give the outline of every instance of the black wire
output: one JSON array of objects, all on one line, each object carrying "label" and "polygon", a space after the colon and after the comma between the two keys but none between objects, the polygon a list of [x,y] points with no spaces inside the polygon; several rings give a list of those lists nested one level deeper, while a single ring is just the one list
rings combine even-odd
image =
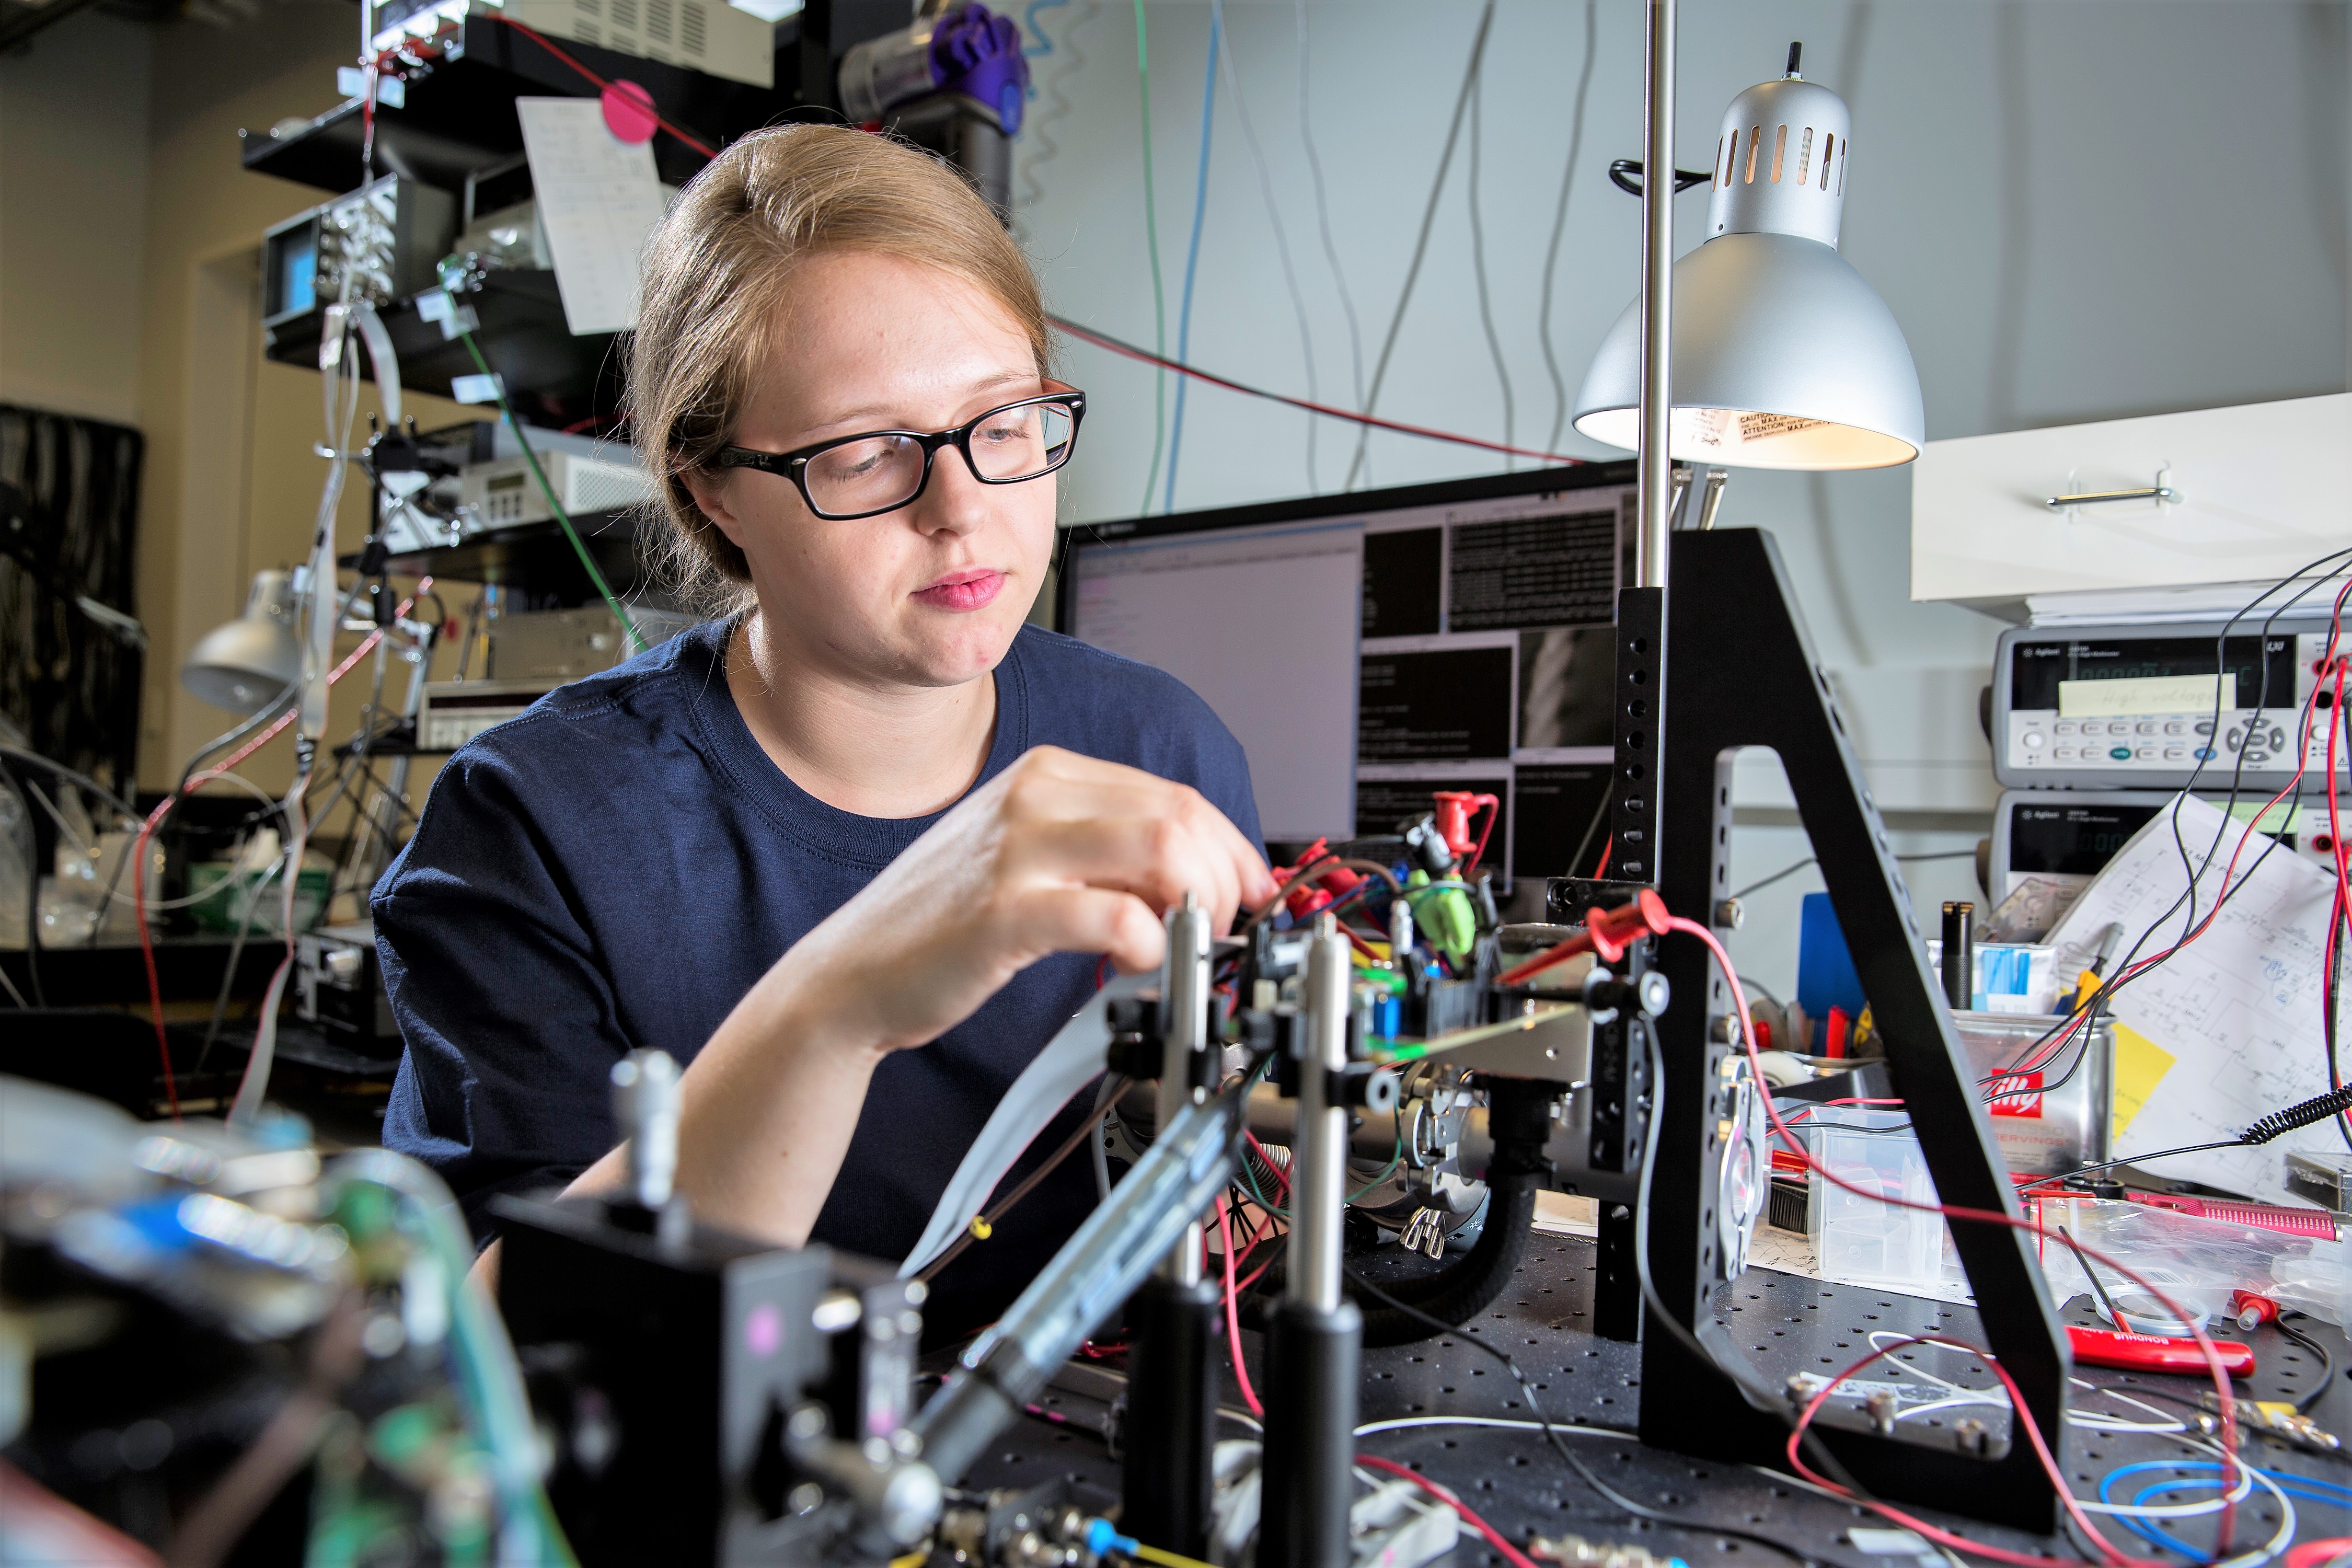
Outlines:
[{"label": "black wire", "polygon": [[1626,1497],[1613,1489],[1568,1447],[1556,1425],[1544,1410],[1527,1377],[1510,1354],[1480,1337],[1476,1328],[1451,1324],[1388,1295],[1353,1268],[1346,1269],[1352,1283],[1387,1306],[1444,1334],[1459,1334],[1466,1343],[1498,1360],[1518,1384],[1531,1414],[1535,1415],[1547,1437],[1562,1459],[1593,1489],[1612,1504],[1637,1519],[1667,1527],[1713,1535],[1735,1537],[1766,1547],[1798,1563],[1808,1565],[1814,1562],[1786,1543],[1759,1533],[1664,1513]]},{"label": "black wire", "polygon": [[2237,1138],[2136,1155],[2077,1168],[2065,1173],[2068,1179],[2101,1171],[2186,1154],[2246,1146]]},{"label": "black wire", "polygon": [[[983,1211],[982,1217],[991,1228],[1074,1153],[1077,1147],[1091,1137],[1128,1085],[1122,1079],[1095,1110],[1046,1159],[998,1203]],[[978,1237],[973,1228],[968,1225],[956,1239],[940,1257],[917,1273],[917,1279],[927,1282],[944,1269]]]},{"label": "black wire", "polygon": [[2334,1373],[2333,1357],[2322,1342],[2293,1326],[2282,1316],[2274,1325],[2281,1334],[2318,1357],[2321,1364],[2320,1375],[2313,1386],[2294,1404],[2297,1415],[2307,1415],[2324,1398],[2331,1386]]},{"label": "black wire", "polygon": [[[47,1008],[38,957],[41,947],[39,929],[38,890],[41,879],[36,856],[26,864],[26,961],[34,1005]],[[19,785],[5,760],[0,760],[0,784],[17,798],[34,843],[37,845],[37,834],[32,827],[32,803],[26,792]]]},{"label": "black wire", "polygon": [[[1818,857],[1809,857],[1801,860],[1728,895],[1733,900],[1742,899],[1818,863]],[[1902,855],[1893,857],[1897,862],[1909,863],[1975,858],[1975,849]]]}]

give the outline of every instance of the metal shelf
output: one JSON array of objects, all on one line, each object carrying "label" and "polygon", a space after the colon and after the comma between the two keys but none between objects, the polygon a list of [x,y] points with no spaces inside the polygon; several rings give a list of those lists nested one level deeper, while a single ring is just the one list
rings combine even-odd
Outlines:
[{"label": "metal shelf", "polygon": [[[573,336],[567,326],[553,271],[534,269],[499,269],[482,274],[482,287],[462,298],[480,319],[473,336],[492,369],[503,378],[519,416],[528,423],[561,427],[589,417],[612,416],[620,403],[621,371],[611,333]],[[454,380],[478,372],[462,341],[445,336],[439,324],[423,320],[411,299],[381,308],[406,387],[450,397]],[[265,358],[315,369],[324,312],[322,307],[265,330]]]},{"label": "metal shelf", "polygon": [[[523,150],[514,100],[519,96],[595,96],[594,86],[537,43],[490,16],[472,16],[445,58],[405,78],[402,106],[377,105],[374,174],[397,172],[446,189],[460,190],[467,174]],[[571,40],[557,40],[558,47],[601,77],[632,81],[649,91],[661,116],[715,146],[765,125],[798,118],[839,119],[835,110],[804,99],[799,38],[787,26],[775,53],[775,88],[765,89]],[[238,132],[244,167],[339,194],[363,184],[362,101],[354,97],[283,137],[244,128]],[[703,157],[664,133],[654,140],[657,169],[665,182],[681,184],[703,165]]]}]

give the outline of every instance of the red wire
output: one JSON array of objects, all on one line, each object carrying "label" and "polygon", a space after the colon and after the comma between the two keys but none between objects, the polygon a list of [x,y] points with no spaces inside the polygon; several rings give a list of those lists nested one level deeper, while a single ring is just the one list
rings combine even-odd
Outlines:
[{"label": "red wire", "polygon": [[[515,30],[536,43],[570,68],[604,89],[611,87],[612,83],[573,58],[536,30],[500,13],[488,12],[479,14]],[[656,114],[654,118],[656,125],[674,138],[709,159],[715,160],[719,155],[717,150]]]},{"label": "red wire", "polygon": [[[2042,1240],[2045,1237],[2039,1219],[2021,1219],[2005,1212],[1908,1200],[1864,1188],[1822,1164],[1790,1127],[1769,1094],[1761,1103],[1776,1134],[1805,1167],[1842,1191],[1891,1206],[1973,1223],[1993,1224],[2024,1231]],[[2232,1463],[2243,1465],[2237,1458],[2238,1428],[2229,1376],[2210,1337],[2191,1315],[2137,1270],[2076,1242],[2081,1253],[2122,1275],[2189,1326],[2191,1335],[2205,1356],[2218,1396],[2221,1446]],[[1720,941],[1706,925],[1680,916],[1669,916],[1668,930],[1698,937],[1722,969],[1734,998],[1737,1017],[1748,1017],[1748,1004],[1736,970]],[[1757,1082],[1766,1082],[1751,1029],[1742,1028],[1738,1037]],[[2036,1445],[2053,1485],[2063,1496],[2073,1496],[2063,1474],[2048,1458],[2036,1436]],[[2223,1542],[2227,1541],[2233,1511],[2226,1503],[2220,1521]],[[2018,1416],[2032,1430],[2032,1417],[2012,1394]],[[1859,1500],[1864,1505],[1894,1518],[1894,1510],[1875,1502]]]},{"label": "red wire", "polygon": [[1221,1196],[1216,1203],[1221,1238],[1223,1244],[1224,1311],[1231,1358],[1238,1386],[1244,1402],[1254,1415],[1264,1418],[1264,1408],[1251,1384],[1244,1358],[1238,1321],[1238,1289],[1235,1277],[1235,1260],[1227,1200]]},{"label": "red wire", "polygon": [[1515,1568],[1536,1568],[1536,1564],[1451,1490],[1402,1464],[1375,1456],[1358,1454],[1353,1463],[1411,1481],[1453,1509],[1462,1520],[1473,1526]]},{"label": "red wire", "polygon": [[[1934,1336],[1908,1336],[1892,1342],[1858,1361],[1828,1382],[1813,1396],[1791,1428],[1785,1454],[1796,1473],[1825,1489],[1851,1498],[1854,1494],[1811,1469],[1800,1453],[1802,1436],[1814,1416],[1846,1380],[1875,1362],[1909,1344],[1937,1344],[1980,1358],[2000,1378],[2010,1395],[2011,1406],[2044,1468],[2057,1478],[2056,1462],[2011,1377],[1994,1356],[1972,1345]],[[1872,1503],[1874,1510],[1947,1546],[2030,1568],[2046,1568],[2053,1560],[2044,1555],[2012,1552],[1945,1531],[1904,1511],[1883,1504]],[[2152,1560],[2125,1557],[2095,1527],[2062,1479],[2058,1490],[2073,1521],[2099,1548],[2111,1565],[2131,1564],[2135,1568],[2159,1568]]]},{"label": "red wire", "polygon": [[1226,389],[1315,414],[1393,432],[1501,453],[1580,467],[1586,460],[1549,452],[1525,448],[1391,420],[1268,391],[1209,373],[1081,326],[1064,318],[1049,314],[1051,323],[1065,333],[1118,354]]},{"label": "red wire", "polygon": [[[135,920],[149,992],[149,1000],[171,1114],[175,1121],[181,1119],[174,1073],[163,1014],[159,976],[147,920],[144,897],[146,850],[149,840],[184,794],[228,773],[292,721],[299,705],[289,710],[222,762],[193,777],[165,798],[145,820],[132,847]],[[381,627],[371,631],[359,646],[329,673],[327,685],[333,686],[383,638]],[[404,615],[434,582],[430,574],[419,579],[411,596],[395,607],[395,617]],[[289,874],[289,881],[299,884],[299,866]],[[291,957],[292,931],[289,931],[289,963]]]},{"label": "red wire", "polygon": [[1598,880],[1605,878],[1613,845],[1613,839],[1605,840],[1602,856],[1593,874],[1593,879]]}]

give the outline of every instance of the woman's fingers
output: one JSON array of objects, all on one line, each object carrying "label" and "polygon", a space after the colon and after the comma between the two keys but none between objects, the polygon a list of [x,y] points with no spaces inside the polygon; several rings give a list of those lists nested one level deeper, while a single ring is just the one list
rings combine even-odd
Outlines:
[{"label": "woman's fingers", "polygon": [[1023,890],[1005,910],[1007,932],[1024,949],[1040,954],[1055,952],[1106,952],[1121,973],[1139,973],[1158,967],[1165,953],[1165,933],[1160,921],[1150,906],[1132,893],[1088,886],[1035,886]]},{"label": "woman's fingers", "polygon": [[1242,885],[1243,869],[1222,841],[1204,837],[1181,818],[1131,817],[1026,826],[1007,837],[1006,850],[1017,882],[1036,879],[1063,883],[1082,883],[1131,893],[1159,910],[1178,905],[1190,891],[1218,923],[1229,919]]}]

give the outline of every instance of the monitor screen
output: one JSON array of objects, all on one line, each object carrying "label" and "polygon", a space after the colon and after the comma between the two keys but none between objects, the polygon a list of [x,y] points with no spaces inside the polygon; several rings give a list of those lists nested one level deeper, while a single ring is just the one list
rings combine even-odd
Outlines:
[{"label": "monitor screen", "polygon": [[1615,592],[1627,574],[1633,497],[1629,464],[1611,464],[1081,527],[1073,531],[1062,571],[1058,626],[1073,637],[1172,672],[1209,702],[1246,750],[1265,837],[1273,845],[1392,832],[1402,819],[1427,811],[1433,790],[1491,792],[1504,802],[1486,857],[1504,879],[1591,871],[1606,840]]}]

